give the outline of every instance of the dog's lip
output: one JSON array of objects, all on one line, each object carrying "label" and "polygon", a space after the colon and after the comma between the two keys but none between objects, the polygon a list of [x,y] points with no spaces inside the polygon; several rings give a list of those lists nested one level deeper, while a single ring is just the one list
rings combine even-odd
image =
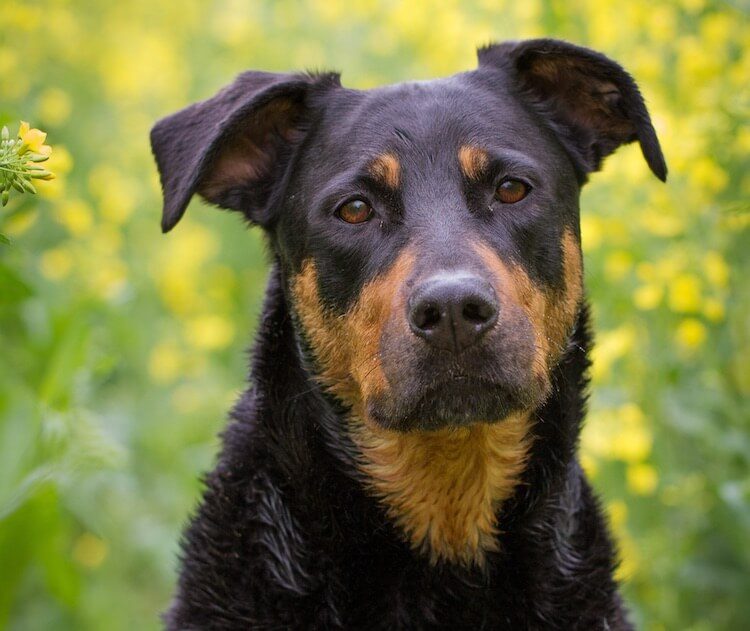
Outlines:
[{"label": "dog's lip", "polygon": [[[415,407],[417,407],[427,399],[433,397],[439,398],[442,392],[443,395],[448,394],[453,397],[457,395],[469,397],[483,393],[496,393],[500,391],[507,394],[513,394],[512,388],[509,388],[508,384],[490,379],[485,377],[478,377],[462,375],[440,380],[431,384],[423,389],[422,393],[415,402]],[[456,392],[455,389],[464,387],[467,386],[466,392]]]},{"label": "dog's lip", "polygon": [[[496,381],[483,377],[461,375],[445,379],[441,379],[421,389],[418,396],[409,401],[402,401],[398,411],[393,410],[389,413],[381,408],[376,401],[371,401],[367,408],[370,416],[377,424],[393,429],[407,430],[416,429],[432,429],[452,425],[458,426],[479,423],[493,423],[502,421],[516,405],[517,400],[523,398],[521,394],[504,382]],[[434,400],[438,405],[441,396],[446,403],[450,401],[454,403],[455,413],[450,421],[443,419],[434,424],[430,422],[430,413],[422,419],[419,410],[430,407]],[[496,407],[496,413],[479,414],[475,406],[465,406],[466,400],[478,396],[484,399],[484,406]],[[435,416],[443,416],[445,411]],[[455,405],[456,402],[461,402],[460,406]]]},{"label": "dog's lip", "polygon": [[451,390],[455,388],[466,387],[466,396],[472,396],[477,390],[490,389],[497,389],[508,390],[508,384],[499,379],[496,380],[486,376],[472,375],[464,372],[433,380],[428,383],[422,388],[422,392],[415,402],[415,406],[427,398],[433,396],[440,396],[440,391],[446,389]]}]

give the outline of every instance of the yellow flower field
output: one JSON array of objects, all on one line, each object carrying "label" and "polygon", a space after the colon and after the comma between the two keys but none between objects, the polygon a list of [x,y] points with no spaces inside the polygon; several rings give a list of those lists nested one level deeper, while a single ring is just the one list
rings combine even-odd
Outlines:
[{"label": "yellow flower field", "polygon": [[0,231],[11,243],[0,243],[0,629],[156,629],[173,587],[179,531],[200,493],[199,476],[211,466],[227,410],[244,384],[248,347],[259,311],[266,267],[261,235],[240,229],[240,219],[194,202],[182,223],[166,237],[159,230],[161,195],[147,137],[156,119],[213,93],[242,70],[335,69],[346,86],[364,88],[395,81],[441,76],[475,66],[475,48],[492,40],[547,36],[563,38],[601,50],[623,64],[641,85],[670,167],[666,186],[652,177],[634,144],[613,155],[582,193],[582,231],[588,287],[596,333],[590,413],[582,441],[582,460],[609,514],[623,556],[619,575],[639,629],[750,629],[750,269],[750,6],[746,1],[568,0],[399,2],[395,0],[210,0],[192,3],[85,0],[0,1],[0,124],[18,130],[33,151],[53,151],[44,166],[57,178],[33,181],[39,195],[14,195],[0,213]]}]

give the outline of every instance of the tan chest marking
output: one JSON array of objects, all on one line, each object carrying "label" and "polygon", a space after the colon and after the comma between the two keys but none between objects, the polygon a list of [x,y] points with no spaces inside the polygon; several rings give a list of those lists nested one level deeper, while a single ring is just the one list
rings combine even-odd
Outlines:
[{"label": "tan chest marking", "polygon": [[385,505],[390,516],[406,535],[413,548],[429,555],[431,561],[445,560],[466,565],[483,565],[486,552],[496,550],[499,527],[496,516],[501,503],[511,496],[525,467],[531,442],[529,416],[525,414],[511,417],[497,424],[478,424],[468,427],[444,429],[431,432],[400,433],[361,423],[354,425],[352,434],[362,453],[361,468],[368,478],[371,489]]}]

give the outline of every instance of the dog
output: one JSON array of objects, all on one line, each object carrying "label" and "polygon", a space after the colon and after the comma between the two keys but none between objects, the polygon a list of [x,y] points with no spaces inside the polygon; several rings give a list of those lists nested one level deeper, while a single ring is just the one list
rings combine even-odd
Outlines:
[{"label": "dog", "polygon": [[215,96],[159,121],[150,136],[164,194],[163,232],[176,226],[194,193],[222,208],[235,210],[266,234],[272,262],[247,390],[234,407],[215,469],[206,478],[203,498],[184,534],[178,588],[164,620],[168,629],[632,629],[615,579],[616,553],[600,506],[578,462],[577,445],[585,408],[591,339],[583,281],[578,196],[588,177],[620,145],[638,140],[648,167],[665,182],[666,163],[638,86],[621,66],[599,53],[558,40],[540,39],[490,45],[479,49],[477,69],[437,80],[404,83],[364,91],[342,88],[337,74],[244,73]]}]

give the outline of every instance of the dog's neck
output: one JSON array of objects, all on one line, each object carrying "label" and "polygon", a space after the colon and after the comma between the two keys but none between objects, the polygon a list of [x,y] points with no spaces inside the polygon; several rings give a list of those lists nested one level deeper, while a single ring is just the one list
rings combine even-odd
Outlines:
[{"label": "dog's neck", "polygon": [[[567,349],[552,374],[552,394],[542,407],[529,413],[518,413],[496,423],[426,432],[401,433],[377,428],[365,423],[321,389],[314,377],[309,352],[296,332],[277,266],[270,279],[262,321],[264,346],[255,349],[253,379],[259,389],[283,388],[293,376],[259,382],[257,364],[289,365],[304,382],[303,392],[318,412],[318,432],[313,432],[340,469],[379,501],[390,521],[395,524],[412,547],[427,555],[433,562],[444,560],[468,566],[483,566],[487,553],[498,550],[498,533],[509,531],[538,504],[563,488],[569,463],[574,459],[585,396],[588,340],[587,309],[583,306]],[[301,418],[286,418],[271,431],[296,433],[310,429],[296,426],[305,421]],[[282,408],[305,405],[296,392],[260,392],[276,400],[293,397]],[[542,478],[548,481],[544,485],[534,483]]]},{"label": "dog's neck", "polygon": [[497,549],[498,522],[497,517],[500,505],[511,496],[525,467],[531,442],[529,414],[515,414],[495,424],[479,423],[470,426],[404,433],[372,427],[349,418],[352,437],[361,455],[358,464],[366,487],[381,501],[389,516],[406,536],[412,547],[427,555],[433,563],[442,560],[465,565],[483,566],[486,553]]}]

